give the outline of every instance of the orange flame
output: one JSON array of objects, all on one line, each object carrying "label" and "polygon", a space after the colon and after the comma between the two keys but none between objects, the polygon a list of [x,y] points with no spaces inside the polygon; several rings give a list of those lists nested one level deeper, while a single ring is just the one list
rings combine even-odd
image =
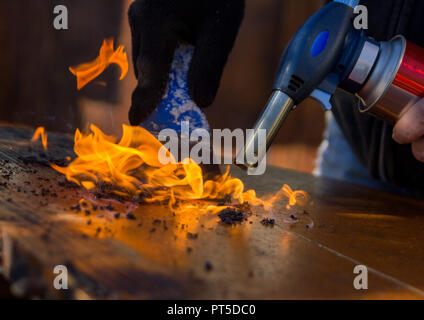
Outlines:
[{"label": "orange flame", "polygon": [[124,46],[119,46],[115,52],[114,49],[114,43],[113,39],[105,39],[99,53],[99,55],[94,61],[82,64],[75,67],[70,67],[69,71],[77,77],[77,89],[80,90],[90,82],[96,78],[103,73],[106,68],[111,64],[117,64],[121,69],[121,75],[120,80],[124,79],[124,78],[128,72],[128,59],[125,50]]},{"label": "orange flame", "polygon": [[[91,125],[91,134],[82,134],[78,129],[76,133],[74,150],[78,157],[67,167],[62,167],[52,164],[53,168],[66,176],[66,178],[89,190],[94,189],[100,183],[107,183],[117,195],[133,197],[142,194],[147,196],[146,202],[167,202],[171,210],[181,212],[194,209],[199,212],[209,212],[216,213],[223,210],[226,206],[212,205],[210,201],[230,198],[240,204],[247,203],[254,206],[263,206],[267,211],[278,201],[284,198],[288,199],[290,206],[308,201],[308,196],[305,192],[292,190],[289,186],[285,185],[278,193],[266,200],[259,198],[254,190],[245,191],[245,186],[241,180],[230,176],[228,168],[226,173],[213,180],[205,180],[201,167],[189,159],[177,164],[174,160],[171,164],[164,165],[159,162],[158,155],[162,145],[152,134],[143,128],[123,125],[123,137],[119,142],[113,137],[105,135],[97,126]],[[168,151],[169,158],[174,159]]]},{"label": "orange flame", "polygon": [[47,134],[44,127],[38,127],[35,132],[31,140],[31,142],[33,142],[38,141],[41,137],[42,144],[45,151],[47,151],[48,142],[47,138]]}]

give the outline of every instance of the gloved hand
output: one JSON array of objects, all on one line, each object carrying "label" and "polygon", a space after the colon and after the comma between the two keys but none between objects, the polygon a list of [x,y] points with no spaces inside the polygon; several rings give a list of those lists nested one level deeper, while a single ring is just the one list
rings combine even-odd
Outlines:
[{"label": "gloved hand", "polygon": [[399,119],[394,129],[393,136],[395,141],[401,144],[412,144],[412,150],[415,158],[420,161],[424,163],[424,99],[422,99],[414,105],[407,109],[401,114]]},{"label": "gloved hand", "polygon": [[138,79],[138,84],[132,96],[132,104],[129,114],[130,123],[137,126],[153,112],[160,102],[165,91],[172,61],[177,44],[181,42],[186,42],[195,46],[195,50],[188,74],[188,85],[190,96],[199,107],[208,107],[213,101],[217,93],[224,67],[237,35],[244,13],[244,0],[136,0],[129,9],[129,19],[132,35],[133,57],[135,69],[135,74]]}]

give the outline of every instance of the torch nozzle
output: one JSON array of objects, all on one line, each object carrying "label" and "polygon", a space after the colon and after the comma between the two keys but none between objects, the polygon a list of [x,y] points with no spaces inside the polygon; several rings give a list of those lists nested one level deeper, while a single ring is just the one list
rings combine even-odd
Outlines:
[{"label": "torch nozzle", "polygon": [[236,165],[243,169],[253,169],[258,166],[265,157],[267,152],[279,130],[287,117],[294,107],[294,103],[293,99],[283,92],[279,90],[275,90],[268,102],[259,120],[256,124],[254,129],[248,135],[245,147],[241,150],[234,161]]}]

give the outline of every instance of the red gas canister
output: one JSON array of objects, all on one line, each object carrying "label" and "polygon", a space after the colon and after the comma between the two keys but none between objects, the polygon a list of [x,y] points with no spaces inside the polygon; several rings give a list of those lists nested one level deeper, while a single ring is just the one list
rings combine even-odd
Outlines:
[{"label": "red gas canister", "polygon": [[424,49],[408,41],[407,42],[406,47],[405,54],[403,58],[398,72],[393,83],[393,85],[405,90],[410,93],[418,97],[423,98],[424,96]]},{"label": "red gas canister", "polygon": [[407,41],[403,36],[397,36],[389,42],[384,42],[380,43],[380,50],[378,58],[365,85],[358,94],[362,101],[361,112],[369,112],[391,123],[395,123],[403,111],[417,102],[420,98],[424,98],[424,49],[411,42]]}]

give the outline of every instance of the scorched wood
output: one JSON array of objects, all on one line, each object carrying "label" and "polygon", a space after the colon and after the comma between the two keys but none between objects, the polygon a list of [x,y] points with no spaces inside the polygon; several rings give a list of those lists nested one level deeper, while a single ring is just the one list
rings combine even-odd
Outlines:
[{"label": "scorched wood", "polygon": [[[40,142],[29,142],[34,130],[5,126],[0,128],[0,226],[2,242],[2,272],[12,284],[15,294],[53,298],[128,298],[132,299],[163,298],[235,299],[288,298],[424,298],[424,248],[424,218],[422,202],[335,181],[321,179],[299,173],[272,168],[262,177],[247,177],[235,168],[233,172],[261,194],[275,193],[285,182],[294,188],[309,191],[315,205],[307,210],[287,210],[283,205],[270,212],[254,209],[250,215],[242,217],[235,212],[229,212],[225,215],[186,215],[173,213],[166,206],[141,204],[98,196],[68,182],[48,165],[53,162],[63,166],[74,155],[72,137],[50,133],[48,152],[43,150]],[[357,264],[368,265],[370,286],[368,292],[353,289],[354,269]],[[59,265],[65,266],[69,274],[69,290],[57,290],[54,286],[54,268]]]}]

